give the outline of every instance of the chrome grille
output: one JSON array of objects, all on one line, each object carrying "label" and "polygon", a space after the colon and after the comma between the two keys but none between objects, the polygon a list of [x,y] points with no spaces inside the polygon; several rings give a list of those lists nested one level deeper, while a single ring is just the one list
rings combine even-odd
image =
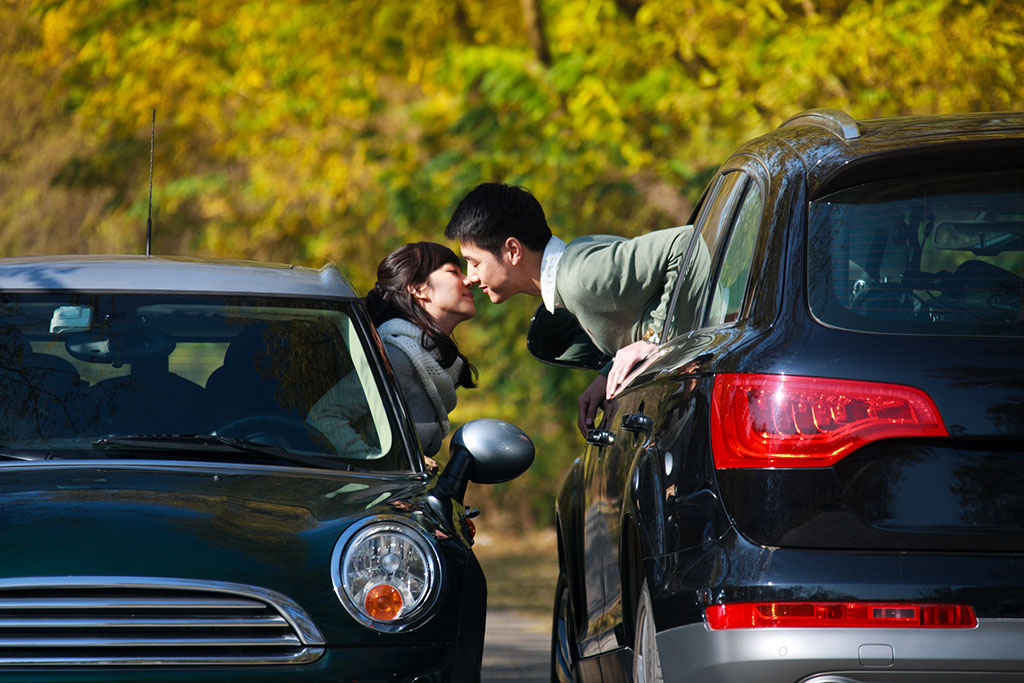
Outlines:
[{"label": "chrome grille", "polygon": [[323,638],[308,616],[291,600],[275,591],[240,584],[168,579],[111,577],[62,577],[0,580],[0,666],[56,666],[272,664],[292,664],[312,662],[323,655]]}]

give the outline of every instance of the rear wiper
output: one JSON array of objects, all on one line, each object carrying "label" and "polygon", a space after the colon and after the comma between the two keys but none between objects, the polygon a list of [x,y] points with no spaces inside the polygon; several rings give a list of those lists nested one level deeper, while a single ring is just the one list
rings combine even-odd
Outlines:
[{"label": "rear wiper", "polygon": [[141,434],[105,437],[91,443],[95,447],[127,448],[177,452],[184,451],[208,451],[212,449],[219,453],[239,452],[247,455],[313,467],[352,470],[351,466],[330,456],[304,456],[280,447],[254,441],[207,434]]}]

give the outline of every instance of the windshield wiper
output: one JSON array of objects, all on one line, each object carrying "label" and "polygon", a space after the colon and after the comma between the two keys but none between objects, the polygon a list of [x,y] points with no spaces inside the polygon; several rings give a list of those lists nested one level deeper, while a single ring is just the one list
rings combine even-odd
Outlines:
[{"label": "windshield wiper", "polygon": [[[0,451],[0,460],[27,461],[34,461],[46,459],[45,455],[28,454],[19,452],[6,452]],[[8,449],[7,446],[0,445],[0,449]]]},{"label": "windshield wiper", "polygon": [[294,453],[284,448],[254,441],[207,434],[140,434],[105,437],[92,442],[93,447],[103,447],[137,449],[175,452],[188,451],[200,452],[213,450],[221,454],[235,452],[267,459],[322,468],[352,470],[351,465],[341,462],[331,456],[306,456]]}]

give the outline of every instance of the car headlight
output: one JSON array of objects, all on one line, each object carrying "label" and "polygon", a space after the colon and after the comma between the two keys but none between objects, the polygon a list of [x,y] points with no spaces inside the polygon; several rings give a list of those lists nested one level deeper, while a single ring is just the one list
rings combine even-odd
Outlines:
[{"label": "car headlight", "polygon": [[423,624],[436,598],[440,581],[440,565],[435,545],[422,531],[401,520],[390,518],[374,518],[366,524],[352,526],[337,542],[332,559],[332,578],[335,591],[347,611],[361,623],[375,630],[392,633],[411,629]]}]

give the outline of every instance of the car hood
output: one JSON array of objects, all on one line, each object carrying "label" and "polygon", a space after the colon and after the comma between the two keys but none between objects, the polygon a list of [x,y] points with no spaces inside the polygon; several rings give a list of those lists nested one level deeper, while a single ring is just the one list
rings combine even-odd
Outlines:
[{"label": "car hood", "polygon": [[331,544],[352,521],[377,513],[385,513],[423,490],[426,480],[413,474],[402,476],[282,468],[185,464],[91,463],[48,462],[0,465],[0,545],[6,550],[0,566],[1,576],[64,575],[166,575],[224,579],[225,567],[238,574],[233,580],[266,580],[266,573],[303,563],[316,552],[318,543]]},{"label": "car hood", "polygon": [[238,583],[274,590],[291,598],[311,614],[331,642],[351,642],[368,637],[343,611],[333,591],[330,567],[332,551],[340,535],[355,522],[377,514],[403,514],[419,506],[429,480],[420,474],[386,475],[289,468],[186,463],[84,462],[0,463],[0,578],[53,577],[160,577]]}]

